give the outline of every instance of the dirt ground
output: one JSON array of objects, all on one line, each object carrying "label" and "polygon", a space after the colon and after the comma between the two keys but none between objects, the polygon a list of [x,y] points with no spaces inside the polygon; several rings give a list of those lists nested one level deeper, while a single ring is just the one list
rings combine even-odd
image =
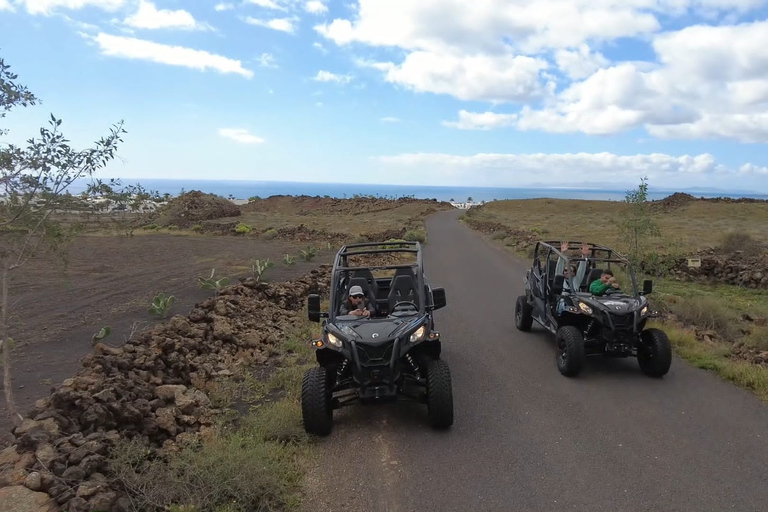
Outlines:
[{"label": "dirt ground", "polygon": [[[216,268],[216,276],[228,276],[233,280],[250,275],[253,260],[269,258],[276,264],[264,274],[264,281],[281,281],[290,279],[331,260],[336,251],[322,247],[317,257],[308,262],[299,259],[290,267],[281,262],[284,254],[297,254],[307,243],[281,240],[264,240],[231,236],[204,236],[152,233],[132,237],[84,236],[76,240],[69,250],[69,267],[66,272],[55,260],[37,261],[16,271],[10,291],[11,337],[17,342],[13,353],[15,398],[22,414],[31,408],[36,400],[48,394],[51,387],[76,374],[80,366],[80,359],[92,351],[91,336],[106,325],[113,329],[106,341],[117,346],[126,341],[135,327],[137,332],[161,320],[147,313],[153,296],[161,292],[175,295],[176,301],[168,315],[187,314],[196,304],[214,293],[199,288],[197,276],[209,277],[212,268]],[[9,423],[4,401],[0,399],[0,446],[9,441]]]}]

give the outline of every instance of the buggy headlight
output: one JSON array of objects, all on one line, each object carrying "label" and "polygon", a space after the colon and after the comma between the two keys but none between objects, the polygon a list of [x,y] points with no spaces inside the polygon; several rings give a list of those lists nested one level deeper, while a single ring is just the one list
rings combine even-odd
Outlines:
[{"label": "buggy headlight", "polygon": [[581,311],[586,314],[590,315],[593,313],[592,308],[588,305],[582,302],[579,302],[578,304]]},{"label": "buggy headlight", "polygon": [[409,339],[410,342],[414,343],[422,340],[424,337],[426,331],[426,327],[427,326],[423,325],[422,326],[412,333]]},{"label": "buggy headlight", "polygon": [[328,343],[338,348],[342,347],[342,341],[337,337],[331,333],[327,333],[327,339]]},{"label": "buggy headlight", "polygon": [[648,312],[648,307],[646,304],[646,306],[642,308],[641,312],[641,316],[645,316]]}]

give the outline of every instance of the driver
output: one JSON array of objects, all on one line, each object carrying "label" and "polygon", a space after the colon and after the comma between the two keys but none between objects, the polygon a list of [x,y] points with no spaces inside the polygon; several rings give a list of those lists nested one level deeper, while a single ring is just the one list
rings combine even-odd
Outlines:
[{"label": "driver", "polygon": [[601,296],[610,288],[618,289],[619,285],[616,281],[612,271],[610,269],[606,269],[601,275],[601,277],[592,282],[589,287],[589,292],[596,296]]},{"label": "driver", "polygon": [[367,318],[373,315],[374,311],[373,307],[366,298],[361,287],[356,285],[350,288],[348,299],[341,305],[339,313],[341,315],[351,315],[362,316]]}]

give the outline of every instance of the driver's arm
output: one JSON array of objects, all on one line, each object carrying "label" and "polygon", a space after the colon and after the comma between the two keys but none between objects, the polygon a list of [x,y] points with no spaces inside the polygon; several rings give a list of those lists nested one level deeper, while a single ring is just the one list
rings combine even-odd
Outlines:
[{"label": "driver's arm", "polygon": [[346,302],[343,302],[339,309],[339,315],[348,315],[349,313],[348,309],[347,308]]}]

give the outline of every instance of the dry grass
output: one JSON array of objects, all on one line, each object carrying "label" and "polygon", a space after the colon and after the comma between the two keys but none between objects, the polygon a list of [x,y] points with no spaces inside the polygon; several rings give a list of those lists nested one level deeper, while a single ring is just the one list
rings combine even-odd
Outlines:
[{"label": "dry grass", "polygon": [[[605,201],[550,199],[528,199],[491,202],[471,213],[478,220],[498,222],[517,229],[538,230],[544,238],[580,240],[584,239],[613,246],[620,250],[622,243],[618,229],[611,223],[628,207],[624,202]],[[662,237],[650,240],[649,249],[665,253],[671,241],[678,243],[682,251],[693,251],[703,248],[719,246],[723,241],[723,236],[732,233],[746,234],[759,241],[768,241],[768,203],[717,203],[696,201],[669,212],[653,212],[652,217],[660,228]]]},{"label": "dry grass", "polygon": [[706,344],[697,340],[691,329],[687,329],[680,326],[666,323],[653,325],[664,329],[668,334],[676,352],[695,367],[715,372],[722,378],[754,393],[763,401],[768,402],[768,368],[745,361],[729,359],[730,349],[728,345],[723,343],[714,343]]},{"label": "dry grass", "polygon": [[377,233],[402,227],[417,232],[423,229],[423,218],[436,206],[431,206],[427,203],[407,203],[391,209],[371,212],[364,211],[356,212],[329,212],[325,211],[302,213],[294,208],[280,208],[280,204],[263,211],[246,211],[238,218],[226,218],[211,222],[226,223],[236,220],[253,228],[253,232],[263,233],[271,229],[289,228],[298,226],[302,224],[312,229],[345,234],[353,238],[368,233]]},{"label": "dry grass", "polygon": [[139,441],[124,441],[112,452],[109,463],[114,476],[129,490],[136,511],[163,510],[193,512],[248,512],[256,510],[272,510],[289,511],[298,509],[302,499],[304,476],[314,455],[310,446],[310,438],[302,428],[300,402],[301,380],[304,370],[313,364],[312,351],[307,341],[318,327],[307,321],[277,348],[284,363],[265,379],[250,378],[239,384],[220,387],[220,395],[213,394],[220,406],[232,405],[235,401],[250,404],[250,412],[238,417],[235,425],[220,424],[214,435],[195,447],[187,447],[165,459],[150,458],[148,450]]}]

